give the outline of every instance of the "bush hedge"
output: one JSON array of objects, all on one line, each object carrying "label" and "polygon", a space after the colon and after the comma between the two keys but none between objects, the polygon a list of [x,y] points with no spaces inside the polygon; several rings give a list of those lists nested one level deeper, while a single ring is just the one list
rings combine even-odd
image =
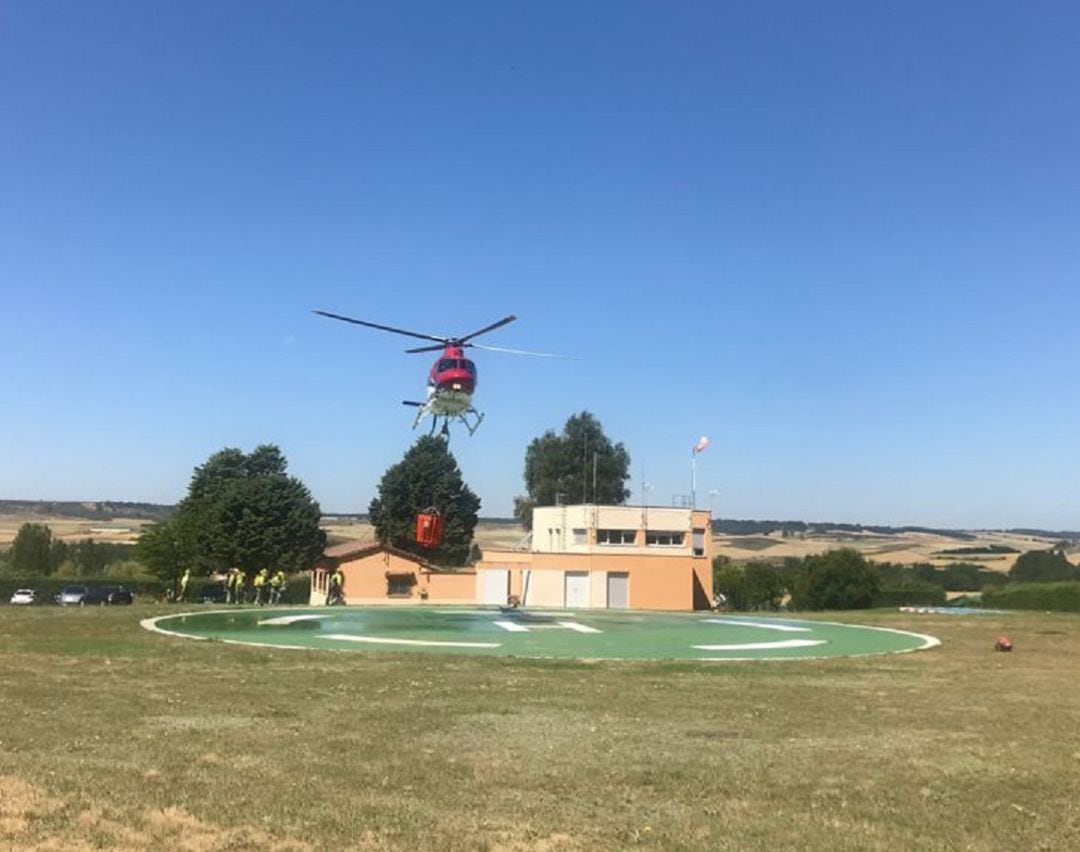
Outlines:
[{"label": "bush hedge", "polygon": [[6,604],[15,590],[25,588],[33,589],[36,593],[39,603],[52,603],[54,598],[67,585],[104,586],[122,586],[132,592],[137,601],[141,599],[164,599],[167,590],[172,584],[160,580],[142,581],[129,581],[109,579],[98,576],[83,578],[70,578],[35,575],[19,575],[5,574],[0,577],[0,603]]},{"label": "bush hedge", "polygon": [[[0,574],[0,604],[7,604],[15,589],[30,588],[36,592],[39,603],[52,604],[55,596],[67,585],[105,586],[123,586],[134,594],[137,603],[152,600],[164,601],[173,586],[171,582],[159,580],[149,580],[129,581],[109,579],[98,576],[86,578],[59,578],[52,576]],[[287,584],[281,603],[286,604],[308,604],[310,592],[310,574],[300,574],[287,578]],[[204,577],[193,577],[189,589],[190,594],[198,593],[202,586],[214,582]]]},{"label": "bush hedge", "polygon": [[920,606],[939,606],[945,604],[947,597],[945,589],[940,586],[929,582],[910,581],[897,585],[883,586],[878,592],[873,605],[877,607]]},{"label": "bush hedge", "polygon": [[1010,609],[1067,612],[1080,612],[1080,582],[1060,582],[1056,583],[1018,583],[984,589],[982,596],[983,605],[988,607]]}]

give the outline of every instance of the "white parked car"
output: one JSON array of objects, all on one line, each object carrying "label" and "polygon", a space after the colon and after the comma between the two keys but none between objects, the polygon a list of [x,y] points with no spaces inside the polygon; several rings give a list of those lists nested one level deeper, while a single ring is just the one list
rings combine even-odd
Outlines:
[{"label": "white parked car", "polygon": [[34,590],[30,589],[17,589],[10,598],[10,603],[14,605],[31,605],[36,603],[36,595]]}]

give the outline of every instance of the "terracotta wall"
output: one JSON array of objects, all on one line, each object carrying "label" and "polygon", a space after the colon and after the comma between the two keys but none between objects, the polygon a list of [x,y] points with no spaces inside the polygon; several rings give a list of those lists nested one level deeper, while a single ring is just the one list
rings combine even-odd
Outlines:
[{"label": "terracotta wall", "polygon": [[[376,552],[365,556],[341,561],[340,565],[344,578],[344,598],[346,604],[418,604],[428,602],[450,604],[472,604],[476,602],[476,573],[471,570],[432,572],[413,560],[388,552]],[[388,573],[410,575],[415,579],[407,595],[389,595]],[[325,580],[320,571],[316,569],[310,603],[316,606],[325,603]]]},{"label": "terracotta wall", "polygon": [[427,602],[448,604],[452,603],[471,604],[476,603],[476,572],[469,570],[425,574],[421,581],[427,590]]},{"label": "terracotta wall", "polygon": [[[707,598],[711,596],[711,561],[707,558],[692,558],[682,555],[615,553],[587,554],[491,552],[477,566],[478,571],[489,569],[510,570],[510,593],[524,598],[528,606],[562,606],[564,601],[564,576],[567,571],[590,571],[590,608],[607,608],[607,573],[628,573],[629,608],[684,611],[694,609],[694,579],[696,575]],[[526,570],[531,570],[527,595],[523,595]]]},{"label": "terracotta wall", "polygon": [[388,593],[388,584],[387,573],[410,573],[418,580],[411,588],[412,592],[411,597],[416,597],[419,578],[419,564],[389,552],[376,552],[365,557],[341,562],[341,567],[344,578],[344,598],[346,604],[352,604],[406,600],[410,598],[389,598]]}]

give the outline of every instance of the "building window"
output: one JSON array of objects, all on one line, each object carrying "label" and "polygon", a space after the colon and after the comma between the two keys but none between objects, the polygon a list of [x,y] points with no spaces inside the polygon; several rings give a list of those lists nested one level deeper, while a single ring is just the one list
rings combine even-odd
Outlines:
[{"label": "building window", "polygon": [[646,531],[646,546],[679,547],[683,546],[684,540],[684,533],[675,531]]},{"label": "building window", "polygon": [[693,556],[698,557],[703,557],[705,554],[705,529],[694,528],[693,533]]},{"label": "building window", "polygon": [[597,529],[597,545],[634,545],[636,540],[636,531],[632,530],[610,529]]},{"label": "building window", "polygon": [[411,589],[415,582],[414,574],[391,574],[387,576],[388,586],[388,596],[393,597],[408,597],[411,593]]},{"label": "building window", "polygon": [[572,530],[573,540],[573,544],[577,546],[582,546],[587,544],[587,532],[585,529],[575,528]]}]

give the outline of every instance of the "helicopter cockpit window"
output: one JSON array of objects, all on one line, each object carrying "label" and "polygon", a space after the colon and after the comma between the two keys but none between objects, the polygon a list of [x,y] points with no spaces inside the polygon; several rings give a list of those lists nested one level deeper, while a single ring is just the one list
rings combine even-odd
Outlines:
[{"label": "helicopter cockpit window", "polygon": [[455,359],[440,359],[438,366],[438,370],[439,372],[451,370],[455,368]]},{"label": "helicopter cockpit window", "polygon": [[469,360],[464,360],[460,362],[460,367],[470,374],[475,374],[475,367],[473,363]]}]

